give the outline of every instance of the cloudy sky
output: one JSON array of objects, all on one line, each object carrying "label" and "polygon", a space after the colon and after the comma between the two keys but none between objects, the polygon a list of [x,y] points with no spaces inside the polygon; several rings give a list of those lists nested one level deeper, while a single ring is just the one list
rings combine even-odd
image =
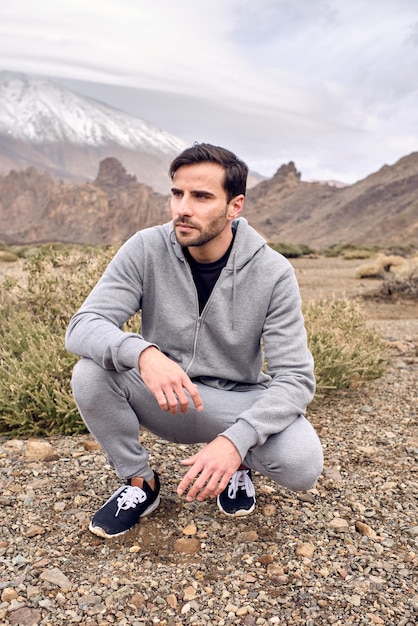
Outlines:
[{"label": "cloudy sky", "polygon": [[0,8],[0,69],[48,76],[87,95],[92,96],[153,123],[189,141],[207,141],[230,148],[247,161],[251,168],[271,177],[280,165],[293,160],[305,179],[334,179],[352,183],[418,149],[418,0],[175,0],[2,0]]}]

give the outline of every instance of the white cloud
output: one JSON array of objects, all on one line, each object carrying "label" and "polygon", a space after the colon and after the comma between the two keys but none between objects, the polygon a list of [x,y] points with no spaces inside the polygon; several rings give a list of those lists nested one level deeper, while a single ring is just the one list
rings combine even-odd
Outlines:
[{"label": "white cloud", "polygon": [[[283,162],[294,160],[306,179],[323,175],[352,181],[418,148],[418,3],[414,0],[225,0],[155,0],[148,2],[133,0],[37,0],[15,0],[0,7],[0,68],[113,85],[113,95],[98,85],[96,89],[112,103],[118,100],[117,86],[137,88],[138,99],[131,90],[120,91],[128,97],[118,105],[133,113],[142,94],[148,119],[188,138],[201,138],[226,143],[250,161],[250,165],[270,174]],[[95,85],[89,85],[91,95]]]}]

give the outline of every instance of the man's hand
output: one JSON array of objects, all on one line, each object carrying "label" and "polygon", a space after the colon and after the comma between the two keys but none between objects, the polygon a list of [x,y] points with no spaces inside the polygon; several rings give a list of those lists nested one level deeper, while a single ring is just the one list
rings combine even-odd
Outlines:
[{"label": "man's hand", "polygon": [[198,501],[202,501],[209,497],[213,498],[220,494],[227,485],[230,479],[235,472],[241,465],[241,457],[236,447],[228,438],[221,435],[205,446],[196,454],[182,461],[182,464],[191,467],[178,486],[177,493],[181,496],[192,482],[192,485],[187,493],[186,500],[192,501],[196,498]]},{"label": "man's hand", "polygon": [[191,380],[179,365],[170,359],[154,346],[151,346],[142,352],[138,360],[138,364],[141,376],[145,384],[154,395],[161,409],[169,411],[173,414],[177,413],[179,406],[182,413],[186,413],[189,408],[189,400],[184,390],[188,391],[191,397],[196,410],[201,411],[203,408],[203,403],[199,393],[198,388]]}]

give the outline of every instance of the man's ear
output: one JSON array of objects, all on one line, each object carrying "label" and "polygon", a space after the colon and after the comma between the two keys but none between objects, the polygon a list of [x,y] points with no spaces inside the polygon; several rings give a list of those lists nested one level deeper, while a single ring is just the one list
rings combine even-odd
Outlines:
[{"label": "man's ear", "polygon": [[231,220],[236,219],[241,213],[243,209],[244,203],[245,198],[243,194],[241,194],[236,196],[231,200],[229,204],[228,215]]}]

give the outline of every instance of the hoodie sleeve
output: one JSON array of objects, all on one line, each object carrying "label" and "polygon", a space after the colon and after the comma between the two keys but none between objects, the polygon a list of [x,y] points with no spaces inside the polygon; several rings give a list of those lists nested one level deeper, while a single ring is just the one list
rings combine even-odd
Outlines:
[{"label": "hoodie sleeve", "polygon": [[144,253],[142,239],[138,233],[123,245],[108,266],[101,278],[76,314],[71,318],[66,334],[66,348],[78,356],[90,358],[107,370],[124,371],[138,366],[138,358],[143,350],[153,344],[146,342],[140,334],[123,332],[122,327],[141,307],[142,295],[142,284],[141,269],[143,265]]},{"label": "hoodie sleeve", "polygon": [[263,329],[263,341],[267,365],[266,372],[271,378],[266,390],[252,407],[241,414],[236,422],[221,434],[231,439],[244,459],[248,450],[257,445],[262,445],[270,435],[279,433],[292,423],[299,415],[303,415],[314,394],[315,386],[313,358],[308,348],[303,316],[301,310],[301,301],[298,286],[293,268],[290,266],[277,283],[273,291]]}]

